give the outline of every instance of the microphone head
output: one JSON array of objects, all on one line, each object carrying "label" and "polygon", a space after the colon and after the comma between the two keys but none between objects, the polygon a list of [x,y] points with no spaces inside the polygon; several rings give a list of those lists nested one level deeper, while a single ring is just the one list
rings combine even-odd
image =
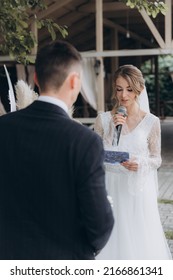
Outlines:
[{"label": "microphone head", "polygon": [[117,110],[117,113],[123,115],[124,117],[127,116],[127,111],[126,107],[122,106],[119,106]]}]

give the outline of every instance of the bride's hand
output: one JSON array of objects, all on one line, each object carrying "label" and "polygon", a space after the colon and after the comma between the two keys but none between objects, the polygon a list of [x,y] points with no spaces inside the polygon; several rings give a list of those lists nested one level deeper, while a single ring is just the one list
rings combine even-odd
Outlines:
[{"label": "bride's hand", "polygon": [[137,162],[133,161],[126,161],[120,164],[130,171],[137,171],[139,166]]},{"label": "bride's hand", "polygon": [[111,117],[113,118],[113,121],[116,127],[118,125],[123,125],[126,121],[126,119],[127,117],[120,114],[115,114]]}]

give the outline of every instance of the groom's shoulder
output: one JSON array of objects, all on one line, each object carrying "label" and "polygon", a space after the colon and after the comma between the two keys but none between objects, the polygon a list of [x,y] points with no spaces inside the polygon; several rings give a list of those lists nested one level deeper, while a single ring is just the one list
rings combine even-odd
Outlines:
[{"label": "groom's shoulder", "polygon": [[71,119],[73,120],[71,120],[73,128],[73,132],[78,135],[79,139],[81,138],[85,138],[89,140],[90,138],[94,139],[98,139],[99,143],[101,139],[99,135],[93,130],[92,126],[90,127],[84,124],[80,123],[75,120]]},{"label": "groom's shoulder", "polygon": [[8,112],[5,114],[0,116],[0,123],[3,123],[1,124],[8,122],[9,122],[15,118],[17,115],[18,117],[19,111],[14,111],[16,112]]}]

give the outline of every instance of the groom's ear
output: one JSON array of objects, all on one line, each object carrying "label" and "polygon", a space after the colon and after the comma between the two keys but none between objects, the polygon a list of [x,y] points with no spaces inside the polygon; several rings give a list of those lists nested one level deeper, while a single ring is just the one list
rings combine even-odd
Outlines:
[{"label": "groom's ear", "polygon": [[72,72],[69,77],[70,79],[69,78],[70,82],[70,87],[73,91],[74,90],[79,87],[80,82],[81,84],[81,79],[79,73],[75,72]]}]

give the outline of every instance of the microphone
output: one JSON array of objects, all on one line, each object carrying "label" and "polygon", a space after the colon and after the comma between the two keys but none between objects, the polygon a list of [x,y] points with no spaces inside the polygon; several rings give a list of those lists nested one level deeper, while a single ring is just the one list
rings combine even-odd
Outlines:
[{"label": "microphone", "polygon": [[[123,106],[119,106],[117,110],[117,114],[120,114],[125,117],[127,116],[127,111],[125,107]],[[117,146],[119,143],[119,141],[121,133],[122,128],[122,124],[118,124],[120,125],[117,125],[115,129],[116,129],[117,133]],[[112,144],[114,147],[115,137],[116,132],[114,131],[114,132],[113,144]]]}]

